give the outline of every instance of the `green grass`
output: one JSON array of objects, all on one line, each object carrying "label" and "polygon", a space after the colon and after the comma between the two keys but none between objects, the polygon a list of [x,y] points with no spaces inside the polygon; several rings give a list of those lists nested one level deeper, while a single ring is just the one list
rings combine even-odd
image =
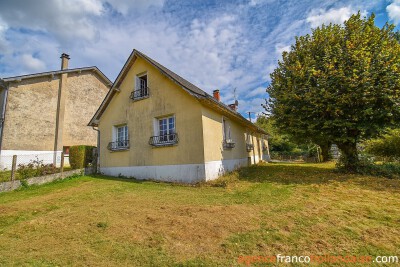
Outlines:
[{"label": "green grass", "polygon": [[324,164],[268,164],[250,167],[227,175],[216,181],[193,186],[103,177],[80,177],[8,193],[0,193],[0,265],[73,266],[237,266],[239,256],[302,255],[400,255],[400,180],[334,173],[332,163]]},{"label": "green grass", "polygon": [[[11,180],[11,171],[0,171],[0,182],[6,182]],[[15,178],[16,180],[19,179],[19,176],[17,172],[15,175]]]},{"label": "green grass", "polygon": [[[0,182],[6,182],[11,181],[11,172],[10,170],[6,170],[4,171],[0,171]],[[15,175],[15,180],[20,180],[20,176],[18,172],[16,172]],[[69,167],[64,167],[64,172],[72,170],[72,168],[68,166]]]}]

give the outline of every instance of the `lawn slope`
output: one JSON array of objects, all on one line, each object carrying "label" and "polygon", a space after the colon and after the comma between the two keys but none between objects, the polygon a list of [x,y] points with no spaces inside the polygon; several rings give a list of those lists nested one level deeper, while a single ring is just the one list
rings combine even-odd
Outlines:
[{"label": "lawn slope", "polygon": [[268,164],[246,168],[226,176],[215,182],[193,186],[98,177],[80,177],[14,192],[0,194],[0,265],[66,266],[70,265],[101,266],[172,266],[235,266],[240,255],[259,255],[266,256],[279,254],[288,255],[400,255],[400,180],[354,175],[337,174],[333,170],[333,164]]}]

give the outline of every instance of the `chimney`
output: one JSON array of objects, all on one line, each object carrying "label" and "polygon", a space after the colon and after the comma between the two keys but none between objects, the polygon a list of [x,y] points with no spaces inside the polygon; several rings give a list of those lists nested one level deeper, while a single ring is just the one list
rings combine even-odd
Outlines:
[{"label": "chimney", "polygon": [[216,90],[214,90],[213,92],[213,96],[219,103],[220,101],[220,93],[218,89]]},{"label": "chimney", "polygon": [[64,53],[63,53],[60,58],[61,58],[61,70],[69,69],[68,68],[68,63],[70,58],[68,54]]},{"label": "chimney", "polygon": [[238,110],[237,109],[237,108],[236,104],[230,104],[228,105],[229,107],[230,108],[234,111]]}]

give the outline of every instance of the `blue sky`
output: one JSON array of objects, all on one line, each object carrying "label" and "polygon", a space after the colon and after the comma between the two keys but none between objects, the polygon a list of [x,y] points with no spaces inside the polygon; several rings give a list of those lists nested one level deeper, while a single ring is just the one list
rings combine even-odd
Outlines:
[{"label": "blue sky", "polygon": [[261,104],[267,96],[265,89],[270,79],[269,75],[277,65],[283,51],[289,50],[295,36],[310,33],[311,29],[325,23],[341,23],[354,13],[359,11],[364,15],[376,14],[376,24],[381,27],[387,20],[399,26],[400,20],[400,0],[383,0],[379,1],[365,0],[327,0],[323,1],[309,0],[300,1],[285,0],[199,1],[139,0],[134,1],[118,0],[38,0],[32,1],[16,0],[10,1],[0,0],[0,77],[5,77],[59,69],[60,65],[59,55],[64,52],[71,56],[70,68],[96,65],[113,81],[116,77],[133,48],[138,49],[211,94],[214,89],[220,89],[223,101],[228,104],[233,102],[235,87],[239,101],[239,111],[244,114],[249,111],[262,112]]}]

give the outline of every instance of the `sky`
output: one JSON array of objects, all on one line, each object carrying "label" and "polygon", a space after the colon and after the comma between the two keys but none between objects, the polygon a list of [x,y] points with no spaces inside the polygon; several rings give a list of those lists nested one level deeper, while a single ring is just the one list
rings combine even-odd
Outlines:
[{"label": "sky", "polygon": [[10,0],[0,0],[0,78],[60,69],[60,55],[65,52],[71,56],[69,68],[96,66],[113,82],[133,49],[137,49],[212,95],[213,90],[220,89],[222,101],[227,104],[233,103],[235,95],[239,102],[239,111],[244,115],[251,111],[253,117],[264,110],[261,105],[268,96],[265,90],[270,81],[270,73],[276,68],[283,51],[289,51],[297,36],[310,33],[311,29],[327,23],[341,23],[359,11],[365,16],[375,13],[377,26],[381,27],[388,21],[399,28],[400,20],[400,0],[283,0],[240,0],[236,1],[224,0],[184,0],[180,1],[158,0]]}]

